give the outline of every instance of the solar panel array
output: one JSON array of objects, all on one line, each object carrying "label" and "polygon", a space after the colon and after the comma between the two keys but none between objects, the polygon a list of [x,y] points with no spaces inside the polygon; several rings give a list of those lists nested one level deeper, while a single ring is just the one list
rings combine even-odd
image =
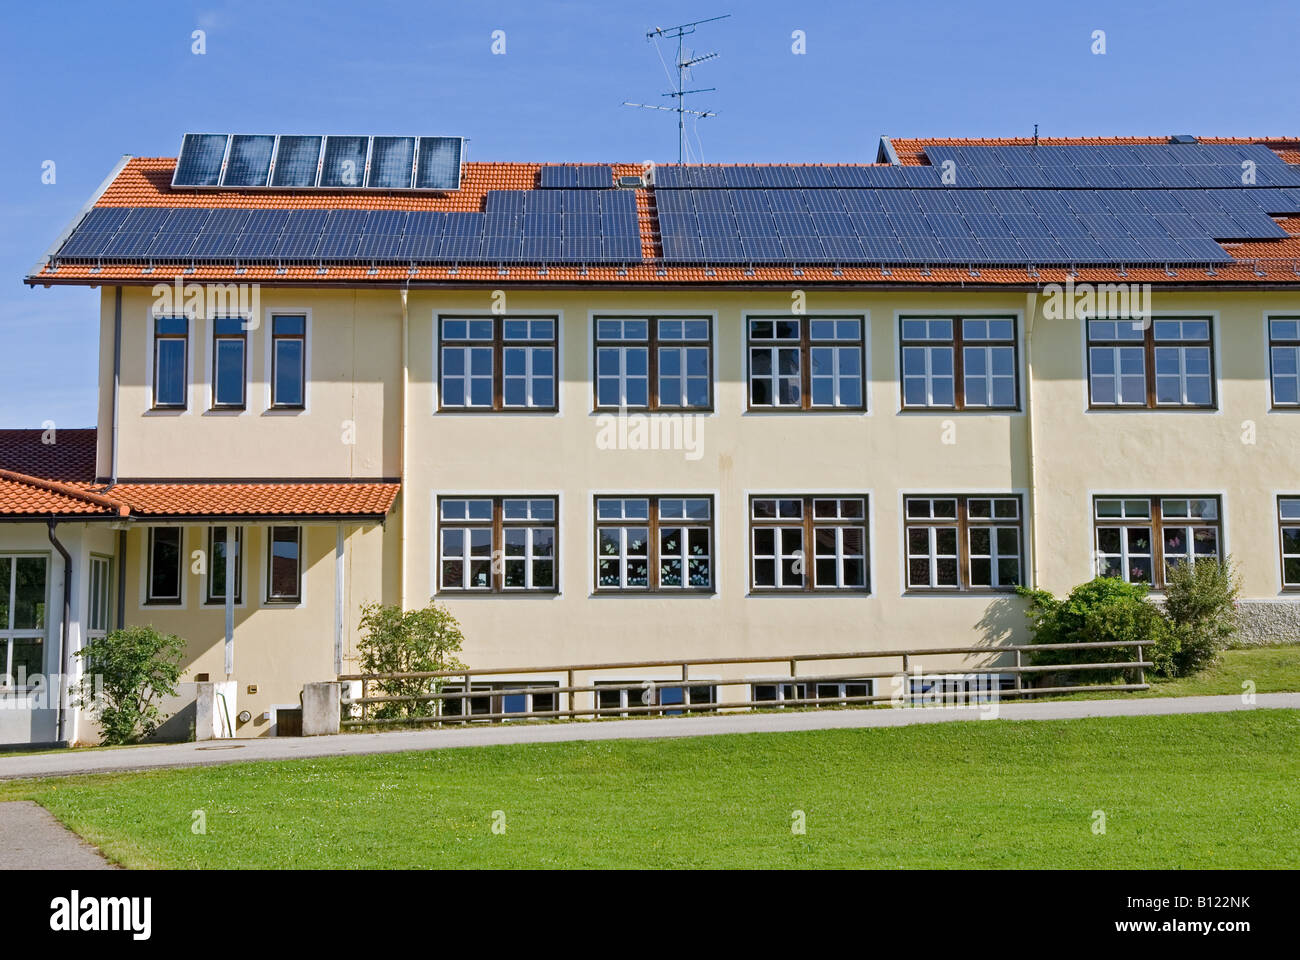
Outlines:
[{"label": "solar panel array", "polygon": [[227,134],[185,134],[172,183],[174,188],[295,188],[453,191],[459,189],[463,138],[453,137],[340,136],[290,136]]},{"label": "solar panel array", "polygon": [[611,188],[613,175],[612,167],[605,165],[550,165],[540,168],[537,185],[541,188]]},{"label": "solar panel array", "polygon": [[641,246],[634,194],[625,190],[492,191],[486,195],[484,211],[418,211],[317,209],[139,208],[92,208],[56,256],[71,261],[183,262],[360,263],[623,263],[641,260]]}]

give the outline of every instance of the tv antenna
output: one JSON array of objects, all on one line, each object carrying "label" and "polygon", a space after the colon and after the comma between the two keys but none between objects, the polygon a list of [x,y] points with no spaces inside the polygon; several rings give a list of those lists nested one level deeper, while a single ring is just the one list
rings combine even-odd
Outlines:
[{"label": "tv antenna", "polygon": [[701,118],[716,116],[716,112],[691,110],[686,108],[686,97],[693,94],[716,91],[714,87],[686,89],[687,71],[697,64],[717,58],[720,54],[712,52],[698,56],[688,56],[683,43],[684,37],[695,33],[697,26],[726,19],[731,15],[727,14],[665,28],[654,28],[646,33],[647,41],[652,42],[661,39],[677,40],[677,84],[675,90],[661,95],[675,99],[675,106],[624,102],[624,105],[676,113],[678,117],[679,147],[678,164],[684,163],[686,149],[685,115],[689,114]]}]

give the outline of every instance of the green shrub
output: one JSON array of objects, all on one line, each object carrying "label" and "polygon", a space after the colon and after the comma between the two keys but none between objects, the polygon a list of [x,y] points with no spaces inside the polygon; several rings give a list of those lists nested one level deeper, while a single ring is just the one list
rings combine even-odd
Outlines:
[{"label": "green shrub", "polygon": [[[361,672],[369,674],[432,672],[463,669],[464,665],[452,655],[461,650],[464,638],[457,620],[445,609],[432,604],[423,609],[403,612],[397,605],[363,604],[360,625],[363,632],[358,644]],[[401,719],[434,716],[437,712],[437,700],[415,700],[373,705],[367,714],[374,719]],[[442,684],[437,678],[384,680],[373,685],[370,694],[384,696],[417,696],[440,691]]]},{"label": "green shrub", "polygon": [[1236,602],[1240,591],[1240,584],[1230,556],[1221,562],[1212,557],[1175,565],[1167,577],[1164,608],[1179,642],[1174,658],[1174,676],[1186,676],[1197,672],[1217,662],[1223,649],[1231,642],[1238,629]]},{"label": "green shrub", "polygon": [[[1030,621],[1033,642],[1039,644],[1068,644],[1098,642],[1133,642],[1139,640],[1155,640],[1154,644],[1142,649],[1158,675],[1173,675],[1178,640],[1160,609],[1147,600],[1148,587],[1108,577],[1098,577],[1074,588],[1066,598],[1060,600],[1046,591],[1019,588],[1018,592],[1030,601],[1026,614]],[[1132,662],[1138,660],[1138,646],[1033,651],[1031,665],[1054,665],[1076,663]],[[1120,675],[1115,670],[1069,671],[1070,682],[1085,684],[1116,682]]]},{"label": "green shrub", "polygon": [[82,660],[83,676],[78,703],[97,713],[104,742],[110,744],[133,743],[150,736],[165,719],[155,702],[163,697],[176,695],[176,685],[180,678],[184,641],[177,636],[162,634],[151,626],[135,626],[113,631],[103,637],[91,639],[76,655]]}]

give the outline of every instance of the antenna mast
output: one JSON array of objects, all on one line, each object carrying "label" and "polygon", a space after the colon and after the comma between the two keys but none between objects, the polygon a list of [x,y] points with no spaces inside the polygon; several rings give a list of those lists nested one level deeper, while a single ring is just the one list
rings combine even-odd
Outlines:
[{"label": "antenna mast", "polygon": [[686,140],[684,117],[689,114],[702,118],[716,116],[716,112],[691,110],[686,108],[686,97],[690,94],[715,91],[713,87],[685,90],[686,74],[690,67],[720,56],[714,52],[686,59],[682,38],[694,33],[699,25],[729,18],[728,14],[715,17],[665,28],[656,28],[646,33],[647,41],[653,41],[660,38],[677,40],[677,85],[675,90],[662,96],[674,98],[676,105],[672,107],[627,102],[623,105],[678,113],[678,143],[679,147],[678,164],[684,163]]}]

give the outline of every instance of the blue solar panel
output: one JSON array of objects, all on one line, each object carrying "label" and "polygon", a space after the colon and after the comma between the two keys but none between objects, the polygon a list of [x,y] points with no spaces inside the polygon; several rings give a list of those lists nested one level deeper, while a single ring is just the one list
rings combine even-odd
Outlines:
[{"label": "blue solar panel", "polygon": [[172,186],[214,186],[218,184],[228,139],[227,134],[185,134],[172,182]]},{"label": "blue solar panel", "polygon": [[356,259],[367,260],[391,260],[399,257],[408,215],[406,211],[398,211],[384,210],[371,212],[363,229],[363,234],[355,253]]},{"label": "blue solar panel", "polygon": [[234,135],[230,137],[229,155],[221,182],[223,186],[238,187],[260,187],[267,186],[276,137],[264,135]]},{"label": "blue solar panel", "polygon": [[348,188],[358,188],[364,185],[369,138],[364,136],[328,136],[325,141],[323,162],[320,177],[320,187]]},{"label": "blue solar panel", "polygon": [[329,210],[293,210],[285,223],[278,244],[274,250],[274,258],[279,259],[306,260],[312,259],[328,216]]},{"label": "blue solar panel", "polygon": [[252,211],[245,209],[219,209],[215,210],[205,223],[203,231],[196,240],[189,254],[192,259],[225,259],[230,256],[244,224]]},{"label": "blue solar panel", "polygon": [[288,219],[288,210],[253,210],[244,224],[242,233],[231,252],[236,259],[243,260],[268,259],[272,258],[279,244],[280,236]]},{"label": "blue solar panel", "polygon": [[612,167],[606,165],[551,165],[542,167],[539,171],[538,184],[539,188],[611,188],[613,181]]},{"label": "blue solar panel", "polygon": [[271,185],[275,187],[312,187],[316,185],[320,155],[323,139],[319,136],[283,136],[279,137],[274,165],[271,177]]},{"label": "blue solar panel", "polygon": [[183,259],[187,257],[190,249],[212,211],[207,208],[182,208],[173,211],[154,238],[147,250],[145,256],[150,259]]},{"label": "blue solar panel", "polygon": [[372,138],[370,163],[366,181],[366,187],[382,189],[409,189],[413,182],[413,168],[415,152],[415,137],[376,136]]},{"label": "blue solar panel", "polygon": [[347,210],[333,210],[324,227],[316,255],[319,259],[328,260],[351,259],[368,215],[367,211]]},{"label": "blue solar panel", "polygon": [[459,190],[464,138],[454,137],[421,137],[418,141],[418,151],[415,182],[416,188],[446,191]]},{"label": "blue solar panel", "polygon": [[149,207],[147,208],[133,208],[111,240],[105,245],[99,255],[106,258],[131,259],[143,259],[155,235],[172,212],[168,208]]}]

